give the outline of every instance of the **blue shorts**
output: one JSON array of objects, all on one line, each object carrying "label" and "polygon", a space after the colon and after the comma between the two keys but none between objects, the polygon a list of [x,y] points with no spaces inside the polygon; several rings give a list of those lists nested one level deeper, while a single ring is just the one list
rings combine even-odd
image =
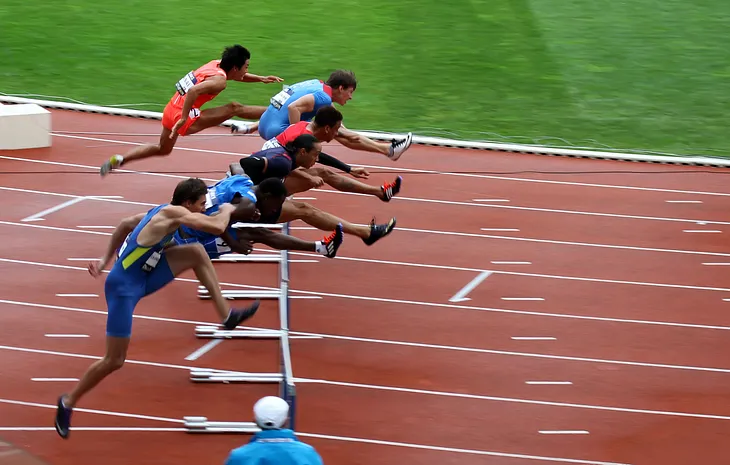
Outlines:
[{"label": "blue shorts", "polygon": [[133,313],[137,304],[142,298],[155,292],[174,280],[174,276],[168,264],[166,257],[163,253],[155,269],[140,278],[127,276],[120,268],[113,267],[105,282],[105,294],[108,310],[106,332],[107,336],[127,338],[131,336]]},{"label": "blue shorts", "polygon": [[285,113],[285,120],[281,121],[281,116],[273,107],[269,107],[260,118],[258,131],[262,139],[268,140],[277,136],[289,127],[288,117],[288,113]]}]

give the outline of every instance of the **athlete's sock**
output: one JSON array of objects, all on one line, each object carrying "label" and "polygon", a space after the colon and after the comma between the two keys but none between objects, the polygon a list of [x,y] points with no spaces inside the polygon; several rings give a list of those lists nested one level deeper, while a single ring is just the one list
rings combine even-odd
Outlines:
[{"label": "athlete's sock", "polygon": [[324,241],[316,241],[315,244],[315,251],[320,254],[326,256],[328,252],[327,250],[327,246],[322,242]]}]

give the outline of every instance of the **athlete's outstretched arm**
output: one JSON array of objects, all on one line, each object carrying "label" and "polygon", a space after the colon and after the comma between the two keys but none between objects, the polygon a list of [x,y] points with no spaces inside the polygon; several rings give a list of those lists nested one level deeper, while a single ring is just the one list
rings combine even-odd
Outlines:
[{"label": "athlete's outstretched arm", "polygon": [[270,83],[274,83],[283,82],[283,79],[277,76],[272,75],[268,76],[261,76],[254,74],[250,73],[246,73],[240,82],[253,82]]},{"label": "athlete's outstretched arm", "polygon": [[289,125],[294,124],[300,122],[302,113],[310,112],[314,110],[315,104],[315,98],[313,94],[308,94],[300,98],[288,105]]},{"label": "athlete's outstretched arm", "polygon": [[230,223],[231,213],[237,208],[230,203],[225,203],[220,206],[217,214],[210,216],[200,213],[184,212],[176,208],[169,214],[174,215],[173,230],[181,225],[189,226],[189,228],[209,233],[218,236],[224,233]]},{"label": "athlete's outstretched arm", "polygon": [[100,275],[114,257],[117,251],[127,237],[134,229],[144,217],[147,213],[141,213],[136,215],[124,218],[116,228],[111,237],[105,254],[97,261],[89,264],[88,269],[91,275],[95,277]]},{"label": "athlete's outstretched arm", "polygon": [[275,232],[265,228],[247,228],[244,230],[240,230],[236,233],[240,239],[263,244],[278,250],[289,250],[308,251],[312,252],[316,251],[316,246],[315,242],[306,241],[292,236]]}]

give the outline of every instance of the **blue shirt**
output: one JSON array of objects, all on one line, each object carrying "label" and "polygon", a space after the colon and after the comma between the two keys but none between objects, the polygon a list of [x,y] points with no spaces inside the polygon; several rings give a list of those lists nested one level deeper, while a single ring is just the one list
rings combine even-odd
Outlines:
[{"label": "blue shirt", "polygon": [[[253,191],[254,184],[249,177],[245,175],[234,175],[223,179],[212,186],[208,187],[208,191],[206,195],[205,214],[209,216],[217,212],[220,204],[227,203],[231,203],[235,197],[240,196],[256,203],[257,198]],[[175,234],[175,238],[178,243],[187,243],[191,242],[190,237],[195,241],[205,244],[215,240],[216,236],[207,232],[195,230],[185,226],[181,226]],[[189,238],[183,238],[180,234],[181,229]],[[234,230],[228,227],[228,232],[230,233]]]},{"label": "blue shirt", "polygon": [[324,106],[332,105],[331,88],[318,79],[303,81],[289,86],[271,98],[270,104],[260,119],[267,125],[273,123],[288,126],[289,122],[288,106],[300,98],[307,95],[313,95],[315,103],[312,111],[306,112],[301,114],[301,121],[311,121],[318,109]]},{"label": "blue shirt", "polygon": [[293,431],[288,429],[280,430],[264,430],[255,434],[251,441],[247,444],[231,451],[224,465],[323,465],[322,459],[313,447],[298,440]]}]

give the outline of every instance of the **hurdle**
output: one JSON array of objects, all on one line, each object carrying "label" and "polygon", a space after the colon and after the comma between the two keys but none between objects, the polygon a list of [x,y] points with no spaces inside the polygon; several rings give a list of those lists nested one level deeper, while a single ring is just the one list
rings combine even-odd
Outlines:
[{"label": "hurdle", "polygon": [[[195,383],[212,383],[235,384],[258,383],[279,384],[279,396],[289,404],[290,410],[286,426],[294,431],[296,412],[296,387],[294,382],[289,339],[290,310],[289,303],[289,253],[285,249],[275,254],[266,254],[267,261],[252,255],[229,254],[239,256],[233,259],[219,261],[260,263],[265,261],[279,263],[279,290],[224,291],[225,298],[242,299],[265,298],[278,300],[280,326],[279,330],[265,329],[245,329],[223,330],[211,325],[198,325],[195,329],[195,336],[200,339],[277,339],[279,343],[279,371],[275,373],[247,373],[197,368],[190,369],[190,380]],[[211,421],[205,416],[184,416],[184,426],[186,433],[206,433],[249,434],[261,431],[254,422]],[[289,234],[289,224],[247,224],[235,223],[233,228],[262,227],[282,230],[282,234]],[[198,295],[200,299],[211,298],[201,285],[198,289]]]}]

